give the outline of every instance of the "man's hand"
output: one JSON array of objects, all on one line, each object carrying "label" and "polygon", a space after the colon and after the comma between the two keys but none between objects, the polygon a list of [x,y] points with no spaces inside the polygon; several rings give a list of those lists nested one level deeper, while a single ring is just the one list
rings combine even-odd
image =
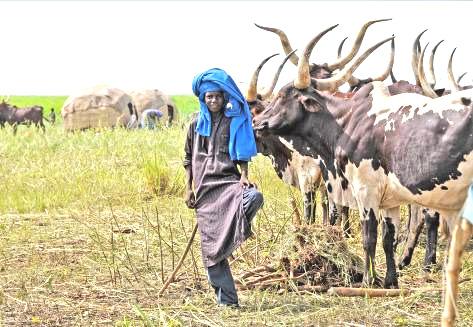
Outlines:
[{"label": "man's hand", "polygon": [[247,187],[251,187],[251,184],[245,175],[241,175],[240,181],[239,182],[241,186],[241,187],[245,188]]},{"label": "man's hand", "polygon": [[257,190],[257,185],[254,183],[249,182],[249,181],[246,176],[244,176],[242,175],[240,180],[239,182],[241,186],[241,187],[246,188],[250,188],[255,187]]},{"label": "man's hand", "polygon": [[195,195],[191,188],[186,191],[185,198],[185,204],[186,204],[188,208],[193,209],[195,208]]}]

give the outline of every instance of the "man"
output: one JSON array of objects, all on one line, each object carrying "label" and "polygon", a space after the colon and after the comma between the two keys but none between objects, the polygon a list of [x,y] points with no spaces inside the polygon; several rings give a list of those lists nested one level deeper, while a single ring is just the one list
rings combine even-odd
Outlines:
[{"label": "man", "polygon": [[51,110],[49,116],[49,120],[52,126],[53,125],[55,124],[56,116],[54,108],[51,108]]},{"label": "man", "polygon": [[186,170],[187,184],[185,203],[190,208],[195,208],[201,241],[203,263],[206,268],[209,281],[215,292],[218,305],[237,307],[239,306],[235,285],[227,259],[237,247],[251,235],[251,221],[263,203],[263,196],[248,179],[248,163],[257,152],[251,121],[251,115],[246,101],[231,77],[223,70],[214,68],[196,76],[193,81],[193,92],[199,98],[200,110],[198,117],[191,122],[186,139],[184,166]]},{"label": "man", "polygon": [[141,117],[140,128],[144,128],[147,127],[148,129],[152,129],[156,128],[160,118],[164,115],[163,114],[159,109],[147,109],[142,112]]}]

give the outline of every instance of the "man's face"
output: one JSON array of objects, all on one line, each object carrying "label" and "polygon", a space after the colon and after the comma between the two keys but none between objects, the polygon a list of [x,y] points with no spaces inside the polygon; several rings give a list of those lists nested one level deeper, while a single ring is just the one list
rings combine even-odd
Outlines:
[{"label": "man's face", "polygon": [[219,91],[215,92],[211,91],[213,92],[206,92],[204,100],[205,100],[205,103],[210,111],[213,112],[218,112],[223,108],[224,100],[223,92],[219,92]]}]

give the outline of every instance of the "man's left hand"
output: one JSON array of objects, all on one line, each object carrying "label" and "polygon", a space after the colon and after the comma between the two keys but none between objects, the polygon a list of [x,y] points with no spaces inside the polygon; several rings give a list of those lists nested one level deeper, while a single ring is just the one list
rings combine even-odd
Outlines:
[{"label": "man's left hand", "polygon": [[241,186],[241,187],[246,188],[256,187],[255,186],[254,184],[249,182],[249,181],[246,177],[242,175],[239,182]]}]

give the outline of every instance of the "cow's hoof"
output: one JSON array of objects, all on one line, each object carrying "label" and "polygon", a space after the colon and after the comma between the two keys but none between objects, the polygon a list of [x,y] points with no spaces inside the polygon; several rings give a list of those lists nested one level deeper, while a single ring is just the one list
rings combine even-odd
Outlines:
[{"label": "cow's hoof", "polygon": [[406,267],[410,264],[411,258],[407,257],[405,257],[401,259],[398,265],[398,269],[401,270]]},{"label": "cow's hoof", "polygon": [[389,289],[397,289],[399,288],[397,276],[386,276],[385,280],[384,281],[384,288]]},{"label": "cow's hoof", "polygon": [[382,279],[380,277],[376,276],[374,278],[372,277],[365,277],[363,280],[363,287],[369,288],[376,287],[382,287],[383,283]]}]

